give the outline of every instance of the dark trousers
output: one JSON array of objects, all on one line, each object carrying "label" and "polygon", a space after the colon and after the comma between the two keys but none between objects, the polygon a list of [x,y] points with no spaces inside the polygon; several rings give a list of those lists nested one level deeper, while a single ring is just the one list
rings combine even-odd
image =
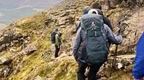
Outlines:
[{"label": "dark trousers", "polygon": [[88,65],[85,63],[79,62],[77,76],[78,80],[86,80],[85,71],[86,73],[86,68],[89,68],[89,71],[87,76],[88,78],[88,80],[97,80],[96,75],[103,63],[99,63],[90,65]]},{"label": "dark trousers", "polygon": [[60,46],[59,48],[56,44],[55,47],[55,58],[59,57],[58,56],[59,50],[60,52]]}]

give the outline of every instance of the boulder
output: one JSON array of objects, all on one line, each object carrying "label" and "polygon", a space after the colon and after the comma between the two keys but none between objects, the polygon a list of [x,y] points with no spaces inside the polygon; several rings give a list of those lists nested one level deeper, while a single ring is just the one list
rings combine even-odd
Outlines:
[{"label": "boulder", "polygon": [[11,70],[10,67],[5,67],[3,71],[4,78],[5,77],[7,77],[10,73]]},{"label": "boulder", "polygon": [[6,50],[6,48],[7,48],[5,44],[2,44],[0,47],[0,52],[4,50]]},{"label": "boulder", "polygon": [[12,29],[4,30],[1,35],[0,40],[0,52],[2,52],[2,51],[7,49],[7,48],[12,46],[18,43],[20,44],[24,42],[24,41],[28,36],[26,34],[22,34],[17,30],[19,29],[14,29],[16,28]]},{"label": "boulder", "polygon": [[60,15],[60,17],[64,17],[69,15],[71,13],[68,11],[64,11],[66,12],[62,12],[64,13]]},{"label": "boulder", "polygon": [[44,77],[42,77],[38,75],[39,76],[36,76],[34,80],[49,80]]},{"label": "boulder", "polygon": [[[114,58],[114,56],[109,58],[107,66],[108,66],[114,69],[119,70],[127,70],[128,67],[132,65],[134,61],[135,55],[118,55],[120,56],[115,56]],[[131,67],[131,69],[132,69],[132,68]]]},{"label": "boulder", "polygon": [[0,58],[0,65],[9,65],[12,61],[12,59],[4,58]]},{"label": "boulder", "polygon": [[4,67],[0,68],[0,77],[7,78],[5,77],[9,76],[10,72],[11,72],[11,68],[8,66],[2,66]]},{"label": "boulder", "polygon": [[23,54],[28,55],[36,51],[37,49],[37,48],[34,44],[30,44],[23,50]]},{"label": "boulder", "polygon": [[76,19],[72,16],[65,16],[67,17],[63,17],[59,19],[58,20],[59,24],[58,25],[73,24],[74,24],[75,20]]},{"label": "boulder", "polygon": [[66,17],[61,17],[63,18],[58,19],[58,25],[65,25],[66,23]]}]

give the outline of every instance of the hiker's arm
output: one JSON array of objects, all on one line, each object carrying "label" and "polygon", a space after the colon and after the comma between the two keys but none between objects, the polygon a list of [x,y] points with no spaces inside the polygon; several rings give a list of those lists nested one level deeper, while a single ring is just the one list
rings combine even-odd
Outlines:
[{"label": "hiker's arm", "polygon": [[107,31],[107,36],[109,41],[114,44],[118,44],[122,43],[122,36],[121,35],[117,35],[113,33],[111,29],[106,25],[105,24],[106,33]]},{"label": "hiker's arm", "polygon": [[110,21],[107,17],[103,16],[104,23],[107,24],[110,29],[113,30],[112,26]]},{"label": "hiker's arm", "polygon": [[81,32],[81,28],[79,28],[76,34],[76,36],[73,47],[73,54],[76,60],[78,59],[78,53],[77,53],[80,46],[81,41],[81,37],[80,32]]},{"label": "hiker's arm", "polygon": [[77,32],[81,25],[80,21],[76,26],[76,32]]}]

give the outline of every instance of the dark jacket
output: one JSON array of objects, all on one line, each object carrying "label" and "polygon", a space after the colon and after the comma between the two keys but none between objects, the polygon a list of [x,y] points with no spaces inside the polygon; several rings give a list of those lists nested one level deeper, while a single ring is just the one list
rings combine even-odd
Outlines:
[{"label": "dark jacket", "polygon": [[106,25],[108,25],[108,26],[112,31],[113,29],[110,21],[107,17],[103,16],[103,20]]}]

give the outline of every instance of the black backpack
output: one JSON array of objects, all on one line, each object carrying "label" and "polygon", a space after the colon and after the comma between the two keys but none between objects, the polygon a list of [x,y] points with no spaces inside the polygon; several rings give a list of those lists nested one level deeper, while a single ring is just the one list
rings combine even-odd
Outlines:
[{"label": "black backpack", "polygon": [[54,43],[55,43],[55,38],[56,32],[52,32],[51,35],[51,42]]}]

